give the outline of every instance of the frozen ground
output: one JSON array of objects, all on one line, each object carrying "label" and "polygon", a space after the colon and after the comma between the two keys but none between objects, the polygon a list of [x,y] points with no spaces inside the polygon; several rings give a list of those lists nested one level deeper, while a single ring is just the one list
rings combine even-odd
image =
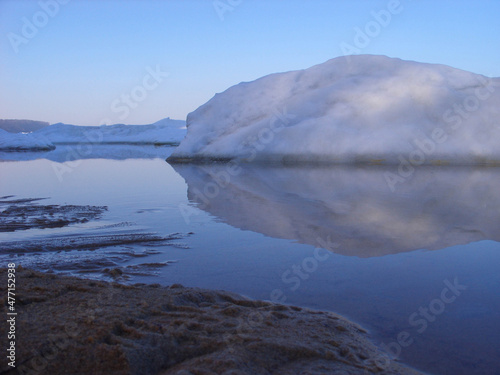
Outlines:
[{"label": "frozen ground", "polygon": [[422,164],[500,164],[500,111],[500,78],[491,78],[442,65],[421,63],[374,55],[359,55],[336,58],[304,70],[269,75],[254,81],[240,83],[215,96],[187,117],[187,135],[169,160],[175,162],[197,159],[219,160],[238,159],[248,161],[355,163],[360,162],[397,164],[401,163]]},{"label": "frozen ground", "polygon": [[0,151],[50,151],[61,145],[90,145],[94,146],[105,145],[122,145],[126,146],[135,145],[178,145],[186,134],[185,121],[167,118],[150,125],[126,125],[120,124],[105,126],[79,126],[59,123],[38,130],[28,134],[12,134],[0,129]]},{"label": "frozen ground", "polygon": [[174,145],[179,143],[185,135],[185,121],[167,118],[150,125],[130,125],[118,124],[109,126],[105,125],[97,127],[93,126],[77,126],[60,123],[38,130],[35,134],[45,137],[55,144],[81,143],[124,144],[145,144]]},{"label": "frozen ground", "polygon": [[33,133],[24,134],[26,133],[10,133],[0,128],[0,151],[47,151],[55,149],[55,147],[53,143],[43,137],[36,135]]}]

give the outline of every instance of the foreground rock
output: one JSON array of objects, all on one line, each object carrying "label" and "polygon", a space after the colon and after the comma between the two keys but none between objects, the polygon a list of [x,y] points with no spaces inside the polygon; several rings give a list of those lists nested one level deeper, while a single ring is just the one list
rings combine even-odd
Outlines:
[{"label": "foreground rock", "polygon": [[336,58],[304,70],[269,75],[252,82],[239,83],[216,96],[187,116],[187,136],[169,159],[170,162],[232,160],[290,163],[314,163],[439,164],[500,164],[500,151],[497,145],[500,141],[500,79],[487,77],[442,65],[421,63],[382,56],[359,55]]},{"label": "foreground rock", "polygon": [[[227,374],[419,374],[413,370],[389,360],[367,339],[366,334],[360,327],[334,314],[252,300],[227,292],[205,290],[174,285],[165,287],[143,285],[129,286],[44,274],[28,270],[16,271],[17,294],[16,369],[7,373],[29,373],[33,370],[40,374]],[[3,358],[1,368],[2,373],[10,369]],[[2,295],[6,297],[5,276],[2,285]],[[3,319],[1,332],[6,332],[6,323]],[[6,301],[2,306],[4,317],[6,312]],[[6,275],[6,269],[1,269],[2,275]]]}]

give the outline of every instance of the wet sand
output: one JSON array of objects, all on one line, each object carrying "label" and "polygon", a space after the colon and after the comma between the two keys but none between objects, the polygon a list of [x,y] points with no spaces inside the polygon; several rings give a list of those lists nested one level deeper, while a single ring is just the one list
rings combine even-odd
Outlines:
[{"label": "wet sand", "polygon": [[[127,285],[48,274],[17,268],[16,276],[16,369],[9,368],[4,355],[0,371],[7,374],[156,374],[197,375],[222,374],[226,375],[261,374],[421,374],[399,363],[392,361],[371,343],[367,334],[362,328],[336,314],[254,300],[233,293],[185,287],[175,284],[168,287],[141,284]],[[3,314],[7,312],[7,269],[1,269],[2,280]],[[7,322],[2,318],[2,332],[7,332]],[[6,336],[2,341],[6,345]]]}]

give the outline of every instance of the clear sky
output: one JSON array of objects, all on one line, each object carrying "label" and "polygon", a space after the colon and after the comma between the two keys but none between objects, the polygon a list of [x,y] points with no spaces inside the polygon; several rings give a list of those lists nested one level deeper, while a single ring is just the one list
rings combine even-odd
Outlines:
[{"label": "clear sky", "polygon": [[379,54],[424,62],[439,63],[490,76],[500,76],[500,0],[341,0],[121,0],[0,0],[0,118],[18,118],[87,125],[107,123],[146,124],[167,117],[181,119],[211,98],[214,94],[242,81],[249,81],[271,73],[305,68],[348,53]]}]

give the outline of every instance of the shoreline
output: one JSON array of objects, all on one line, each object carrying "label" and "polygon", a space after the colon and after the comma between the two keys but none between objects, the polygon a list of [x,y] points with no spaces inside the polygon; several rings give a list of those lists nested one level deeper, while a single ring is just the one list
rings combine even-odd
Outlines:
[{"label": "shoreline", "polygon": [[[255,300],[230,292],[184,287],[176,283],[165,288],[157,284],[138,284],[130,285],[43,273],[18,267],[16,274],[16,368],[9,367],[4,357],[0,371],[7,374],[35,373],[40,374],[124,374],[199,375],[222,374],[227,375],[262,374],[423,374],[396,361],[392,361],[370,341],[367,332],[358,325],[334,313]],[[3,313],[7,312],[7,282],[0,285],[4,296]],[[2,268],[2,275],[7,275],[7,269]],[[3,319],[3,325],[7,328],[7,320]]]}]

